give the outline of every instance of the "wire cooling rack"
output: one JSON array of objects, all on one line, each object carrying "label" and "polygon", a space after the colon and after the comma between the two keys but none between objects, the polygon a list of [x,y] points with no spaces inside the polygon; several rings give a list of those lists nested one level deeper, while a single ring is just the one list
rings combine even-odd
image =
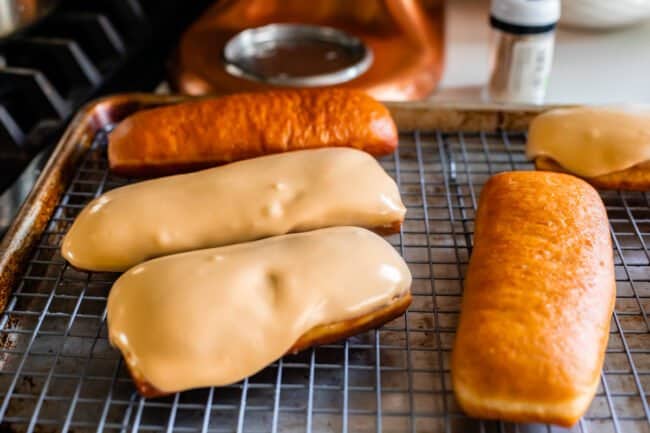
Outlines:
[{"label": "wire cooling rack", "polygon": [[[106,297],[116,274],[80,272],[68,266],[58,253],[62,237],[83,205],[103,192],[129,182],[109,174],[105,154],[106,134],[100,133],[75,174],[0,319],[0,420],[0,431],[75,432],[142,432],[147,431],[210,432],[552,432],[565,431],[556,427],[481,421],[467,418],[454,402],[449,373],[449,358],[459,311],[462,283],[471,250],[474,215],[480,190],[488,177],[496,172],[532,168],[523,155],[525,136],[519,133],[446,133],[417,131],[402,135],[399,151],[381,162],[398,183],[408,212],[401,233],[388,238],[406,259],[413,274],[413,302],[407,314],[376,330],[279,360],[255,376],[232,386],[191,391],[160,399],[144,399],[137,395],[118,352],[108,345],[106,325]],[[650,255],[646,242],[650,241],[650,203],[647,193],[611,192],[602,193],[610,218],[614,247],[618,295],[604,370],[598,392],[586,416],[571,431],[643,433],[650,431],[650,414],[647,395],[650,385]]]}]

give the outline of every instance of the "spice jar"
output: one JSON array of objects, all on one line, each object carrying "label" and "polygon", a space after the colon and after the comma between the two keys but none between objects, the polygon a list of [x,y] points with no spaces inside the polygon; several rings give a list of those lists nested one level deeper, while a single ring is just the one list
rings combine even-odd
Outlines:
[{"label": "spice jar", "polygon": [[539,104],[543,103],[552,64],[555,33],[555,29],[560,16],[560,0],[492,0],[490,20],[493,31],[492,64],[490,77],[486,92],[488,99],[495,102],[532,104]]}]

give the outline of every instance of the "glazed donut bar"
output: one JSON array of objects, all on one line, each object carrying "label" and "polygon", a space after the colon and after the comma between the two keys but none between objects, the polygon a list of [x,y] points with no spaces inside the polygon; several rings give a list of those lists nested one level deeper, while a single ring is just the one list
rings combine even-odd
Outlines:
[{"label": "glazed donut bar", "polygon": [[[597,188],[602,189],[613,189],[637,191],[646,191],[650,190],[650,161],[646,161],[635,165],[623,170],[611,172],[611,173],[593,177],[584,177],[584,179]],[[538,170],[547,171],[552,171],[568,173],[569,172],[552,159],[544,156],[535,158],[535,166]]]},{"label": "glazed donut bar", "polygon": [[386,107],[361,91],[339,89],[309,90],[287,90],[258,93],[245,93],[185,103],[137,112],[120,123],[109,135],[108,154],[111,170],[119,174],[134,176],[169,174],[212,166],[219,164],[286,151],[339,146],[356,148],[377,156],[389,154],[397,148],[398,138],[397,129]]},{"label": "glazed donut bar", "polygon": [[467,273],[457,334],[452,354],[451,369],[454,392],[460,405],[469,416],[518,422],[540,422],[569,426],[575,423],[587,409],[597,389],[607,344],[616,291],[612,250],[607,215],[598,193],[587,183],[570,175],[547,172],[510,172],[493,176],[482,189],[475,223],[474,246]]},{"label": "glazed donut bar", "polygon": [[168,256],[140,264],[121,276],[110,291],[107,314],[109,339],[122,353],[139,392],[147,398],[198,387],[227,385],[252,375],[286,353],[298,351],[314,344],[331,342],[379,325],[403,313],[410,303],[411,276],[407,266],[393,247],[374,233],[355,227],[336,227],[298,234],[285,235],[253,242]]},{"label": "glazed donut bar", "polygon": [[538,170],[544,170],[566,172],[582,177],[596,187],[606,189],[620,189],[646,191],[650,189],[650,107],[605,107],[582,107],[551,110],[536,117],[530,125],[527,146],[527,156],[534,161]]},{"label": "glazed donut bar", "polygon": [[371,155],[358,150],[346,148],[326,148],[292,152],[251,159],[197,172],[145,181],[112,190],[93,200],[82,210],[63,240],[62,256],[77,268],[98,271],[122,271],[151,258],[185,251],[233,244],[291,232],[299,232],[332,226],[351,225],[369,228],[385,233],[397,232],[406,213],[396,184]]}]

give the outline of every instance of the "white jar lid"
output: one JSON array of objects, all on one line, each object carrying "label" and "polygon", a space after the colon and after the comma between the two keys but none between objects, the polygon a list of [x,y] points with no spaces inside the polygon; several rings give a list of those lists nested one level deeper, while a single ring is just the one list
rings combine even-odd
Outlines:
[{"label": "white jar lid", "polygon": [[557,23],[560,17],[560,0],[492,0],[491,7],[491,16],[506,23],[518,26],[545,26]]}]

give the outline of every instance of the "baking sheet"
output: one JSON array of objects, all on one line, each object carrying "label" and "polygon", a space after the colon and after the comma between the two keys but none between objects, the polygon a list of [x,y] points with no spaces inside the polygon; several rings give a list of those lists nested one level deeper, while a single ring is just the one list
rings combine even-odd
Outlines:
[{"label": "baking sheet", "polygon": [[[282,359],[251,378],[229,387],[195,390],[160,399],[143,399],[136,394],[118,352],[109,346],[106,335],[105,300],[116,274],[82,272],[70,268],[57,251],[62,237],[83,205],[103,192],[131,181],[109,173],[106,158],[106,129],[133,110],[177,100],[166,97],[129,95],[97,102],[84,110],[68,131],[25,208],[2,244],[1,286],[10,291],[4,313],[0,317],[0,418],[5,431],[57,431],[314,432],[492,432],[565,431],[556,427],[479,421],[464,416],[454,401],[449,374],[449,357],[459,310],[463,278],[471,251],[474,215],[480,189],[489,176],[500,171],[531,169],[523,154],[526,124],[532,111],[475,110],[452,107],[437,108],[423,104],[399,104],[391,106],[402,132],[398,151],[380,162],[398,183],[408,212],[401,233],[387,238],[406,259],[413,274],[413,302],[408,313],[379,329]],[[598,393],[585,418],[571,430],[579,432],[650,432],[647,392],[650,388],[650,331],[647,313],[650,303],[650,255],[646,246],[650,235],[650,202],[647,193],[610,191],[601,193],[609,214],[614,243],[618,295],[603,375]]]}]

